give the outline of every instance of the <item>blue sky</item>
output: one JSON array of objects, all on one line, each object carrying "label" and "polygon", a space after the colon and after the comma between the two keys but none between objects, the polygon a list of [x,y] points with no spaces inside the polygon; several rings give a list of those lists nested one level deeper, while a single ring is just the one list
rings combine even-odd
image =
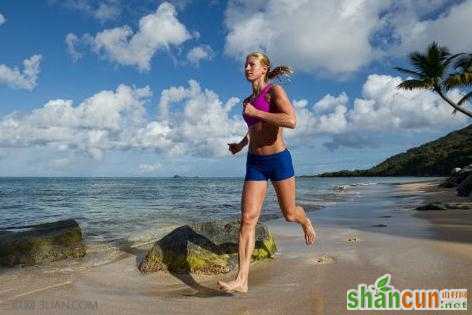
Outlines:
[{"label": "blue sky", "polygon": [[[466,31],[472,27],[472,1],[424,0],[420,1],[388,0],[287,1],[283,0],[195,1],[50,0],[46,1],[0,1],[0,176],[171,176],[175,174],[190,176],[243,176],[246,150],[232,157],[225,143],[240,140],[247,128],[241,117],[241,100],[252,91],[241,70],[245,55],[254,50],[266,51],[274,65],[287,64],[295,69],[294,78],[283,84],[297,112],[297,129],[284,131],[287,144],[292,153],[296,174],[302,175],[342,169],[367,168],[394,154],[446,134],[471,122],[459,114],[451,116],[451,109],[433,94],[419,91],[409,92],[396,90],[396,86],[404,77],[393,70],[393,66],[408,66],[406,56],[413,50],[422,50],[434,40],[449,47],[452,52],[472,51],[472,40]],[[457,99],[463,91],[452,90],[450,96]]]}]

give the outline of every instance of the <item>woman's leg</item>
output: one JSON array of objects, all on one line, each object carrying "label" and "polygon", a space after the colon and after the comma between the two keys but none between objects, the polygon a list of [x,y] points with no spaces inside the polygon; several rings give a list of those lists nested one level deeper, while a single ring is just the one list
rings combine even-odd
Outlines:
[{"label": "woman's leg", "polygon": [[279,205],[282,212],[285,218],[289,222],[295,222],[299,223],[302,227],[305,234],[306,245],[310,245],[315,242],[316,234],[309,218],[307,217],[303,208],[295,203],[296,192],[295,191],[295,176],[279,181],[271,181],[277,194]]},{"label": "woman's leg", "polygon": [[239,245],[238,258],[239,266],[238,274],[235,280],[228,282],[218,281],[219,286],[226,291],[232,291],[247,292],[248,288],[248,281],[249,269],[251,258],[255,245],[255,228],[260,215],[265,196],[267,189],[267,181],[263,180],[259,181],[245,181],[241,198],[241,221],[239,239]]}]

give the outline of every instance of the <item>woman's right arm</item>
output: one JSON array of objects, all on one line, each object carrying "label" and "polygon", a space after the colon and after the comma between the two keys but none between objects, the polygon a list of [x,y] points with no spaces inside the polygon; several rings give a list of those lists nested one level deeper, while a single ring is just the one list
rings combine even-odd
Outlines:
[{"label": "woman's right arm", "polygon": [[247,132],[247,133],[242,140],[238,143],[228,143],[229,148],[228,149],[232,152],[230,153],[235,154],[242,150],[248,143],[249,141],[249,132]]},{"label": "woman's right arm", "polygon": [[242,148],[248,144],[249,142],[249,130],[244,137],[239,143],[239,144],[241,147]]}]

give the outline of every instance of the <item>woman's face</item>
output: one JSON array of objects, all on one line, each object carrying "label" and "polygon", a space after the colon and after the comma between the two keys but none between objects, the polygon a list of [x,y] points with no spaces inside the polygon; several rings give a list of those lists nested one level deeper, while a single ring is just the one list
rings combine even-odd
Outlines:
[{"label": "woman's face", "polygon": [[267,66],[261,64],[259,60],[255,57],[251,56],[246,59],[245,68],[245,75],[247,80],[252,82],[259,79],[259,78],[264,77],[267,71]]}]

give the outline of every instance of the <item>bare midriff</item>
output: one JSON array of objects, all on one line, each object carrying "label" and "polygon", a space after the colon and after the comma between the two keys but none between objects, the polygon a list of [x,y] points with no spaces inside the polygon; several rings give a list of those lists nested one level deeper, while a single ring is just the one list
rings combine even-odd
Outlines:
[{"label": "bare midriff", "polygon": [[286,147],[285,143],[283,139],[283,128],[275,125],[261,121],[256,123],[249,128],[249,147],[248,149],[251,154],[260,155],[268,155],[273,154],[284,151]]}]

